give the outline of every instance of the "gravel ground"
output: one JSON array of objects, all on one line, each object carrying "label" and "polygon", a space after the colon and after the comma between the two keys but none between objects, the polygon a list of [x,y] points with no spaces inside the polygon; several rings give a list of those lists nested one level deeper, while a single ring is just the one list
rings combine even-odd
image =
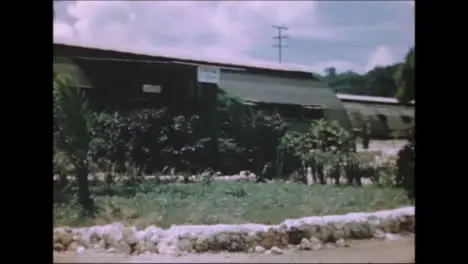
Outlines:
[{"label": "gravel ground", "polygon": [[[369,145],[369,150],[381,151],[396,150],[398,151],[407,141],[405,140],[371,140],[370,144]],[[358,151],[362,151],[362,144],[358,141],[357,145],[357,149]]]},{"label": "gravel ground", "polygon": [[109,263],[195,263],[413,263],[415,255],[414,250],[414,236],[407,236],[395,241],[381,241],[373,240],[351,241],[349,248],[334,248],[324,249],[317,251],[298,251],[286,252],[281,255],[270,255],[237,253],[201,254],[188,254],[178,257],[154,254],[155,255],[127,256],[111,254],[86,252],[80,255],[73,253],[54,253],[54,263],[92,263],[106,262]]}]

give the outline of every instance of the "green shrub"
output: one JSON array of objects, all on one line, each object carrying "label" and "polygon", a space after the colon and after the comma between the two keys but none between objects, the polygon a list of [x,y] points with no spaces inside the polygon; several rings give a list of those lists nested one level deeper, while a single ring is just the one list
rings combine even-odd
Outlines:
[{"label": "green shrub", "polygon": [[[207,163],[212,155],[206,145],[211,144],[210,139],[203,137],[204,133],[201,128],[198,116],[171,115],[167,109],[141,109],[126,113],[104,113],[94,114],[93,126],[91,130],[92,138],[89,156],[99,171],[114,172],[123,172],[136,176],[161,170],[167,166],[194,173],[199,173],[211,165]],[[278,115],[271,115],[255,111],[244,105],[238,100],[222,92],[219,98],[219,120],[221,127],[218,144],[219,167],[214,169],[221,170],[226,173],[237,173],[241,170],[247,169],[259,172],[264,164],[276,160],[276,149],[286,128],[285,124]]]},{"label": "green shrub", "polygon": [[319,181],[325,185],[325,167],[330,167],[330,175],[334,178],[336,183],[339,183],[339,178],[341,174],[341,170],[347,170],[351,180],[357,175],[353,167],[357,166],[358,160],[355,154],[355,139],[347,130],[340,126],[338,122],[321,119],[312,122],[309,128],[305,133],[289,132],[281,139],[281,149],[301,162],[304,167],[310,165],[314,173],[315,181]]},{"label": "green shrub", "polygon": [[[53,88],[53,142],[55,161],[55,165],[58,165],[65,160],[72,165],[79,184],[78,195],[78,200],[86,213],[92,213],[93,209],[93,202],[89,194],[88,177],[88,153],[91,139],[90,128],[92,125],[94,116],[90,109],[88,100],[84,93],[81,89],[74,85],[73,80],[64,76],[54,73]],[[60,154],[63,158],[59,161],[56,157]]]},{"label": "green shrub", "polygon": [[415,148],[414,125],[410,130],[409,138],[408,143],[403,146],[398,153],[397,166],[397,173],[396,184],[402,187],[406,190],[407,194],[410,199],[415,199],[415,178],[414,180],[415,174]]},{"label": "green shrub", "polygon": [[201,153],[204,149],[208,139],[201,137],[198,127],[198,116],[171,116],[166,109],[141,109],[124,114],[115,113],[110,115],[102,113],[97,115],[94,125],[90,156],[95,163],[104,165],[109,172],[115,165],[119,171],[129,173],[133,176],[140,176],[145,173],[152,173],[168,165],[177,169],[189,171],[195,166],[204,167]]},{"label": "green shrub", "polygon": [[221,170],[226,173],[237,173],[241,170],[250,170],[255,172],[259,176],[264,165],[268,163],[276,163],[279,158],[277,154],[277,149],[281,138],[285,133],[287,129],[287,125],[278,114],[273,114],[255,110],[249,106],[242,104],[241,100],[233,97],[221,90],[218,99],[218,103],[219,121],[221,125],[219,151]]}]

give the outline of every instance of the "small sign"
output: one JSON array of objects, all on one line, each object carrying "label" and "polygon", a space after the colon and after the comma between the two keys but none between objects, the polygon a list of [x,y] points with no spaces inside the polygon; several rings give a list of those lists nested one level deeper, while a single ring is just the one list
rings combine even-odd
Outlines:
[{"label": "small sign", "polygon": [[208,66],[198,66],[197,76],[198,82],[203,83],[219,84],[220,80],[220,70],[218,67]]},{"label": "small sign", "polygon": [[160,85],[154,85],[148,84],[144,84],[142,88],[143,92],[150,93],[161,93],[162,91],[162,89]]}]

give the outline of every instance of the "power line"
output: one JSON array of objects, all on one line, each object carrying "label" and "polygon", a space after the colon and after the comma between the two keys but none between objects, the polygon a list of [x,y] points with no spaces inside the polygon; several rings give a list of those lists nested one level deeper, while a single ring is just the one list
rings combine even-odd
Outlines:
[{"label": "power line", "polygon": [[278,35],[273,37],[273,39],[277,39],[277,44],[273,44],[273,47],[277,47],[278,49],[278,59],[280,64],[282,61],[282,48],[285,48],[289,46],[283,45],[283,40],[287,39],[288,37],[287,35],[283,35],[283,30],[285,31],[289,29],[283,26],[273,25],[272,27],[278,30]]}]

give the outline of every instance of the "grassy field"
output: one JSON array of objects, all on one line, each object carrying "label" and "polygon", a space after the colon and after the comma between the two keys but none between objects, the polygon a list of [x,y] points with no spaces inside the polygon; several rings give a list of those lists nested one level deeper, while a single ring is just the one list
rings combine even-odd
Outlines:
[{"label": "grassy field", "polygon": [[391,188],[381,188],[374,186],[367,186],[360,188],[348,186],[320,185],[309,187],[303,184],[293,183],[289,184],[279,183],[260,184],[229,182],[214,182],[210,185],[194,184],[176,184],[158,185],[147,183],[131,186],[109,186],[103,185],[90,187],[96,203],[97,213],[94,218],[80,218],[79,207],[72,202],[72,193],[76,191],[76,187],[72,186],[67,193],[56,191],[54,195],[54,226],[84,226],[108,223],[118,221],[143,227],[153,224],[163,227],[168,227],[173,224],[214,224],[219,223],[234,224],[250,222],[270,224],[277,224],[288,218],[294,218],[317,215],[337,214],[361,211],[371,211],[394,208],[409,204],[405,194],[402,190]]}]

